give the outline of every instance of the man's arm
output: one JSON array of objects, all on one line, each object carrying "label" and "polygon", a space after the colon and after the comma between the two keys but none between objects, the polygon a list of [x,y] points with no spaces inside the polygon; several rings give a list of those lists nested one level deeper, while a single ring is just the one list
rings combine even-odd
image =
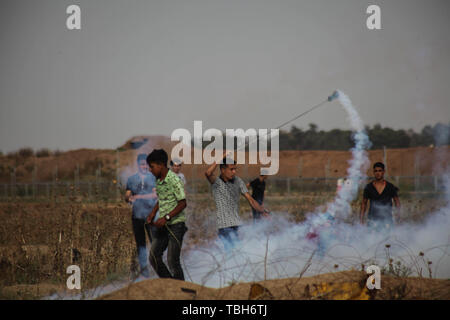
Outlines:
[{"label": "man's arm", "polygon": [[125,200],[127,203],[130,202],[134,201],[134,196],[133,198],[131,190],[127,190],[125,194]]},{"label": "man's arm", "polygon": [[153,220],[156,214],[156,213],[159,209],[159,202],[157,202],[153,208],[151,212],[147,218],[146,222],[149,224],[153,224]]},{"label": "man's arm", "polygon": [[363,224],[364,222],[364,217],[367,206],[368,198],[363,197],[363,199],[361,203],[360,218],[360,223]]},{"label": "man's arm", "polygon": [[400,209],[401,207],[400,200],[399,202],[399,197],[397,196],[393,198],[395,206],[398,208],[396,209]]},{"label": "man's arm", "polygon": [[401,215],[401,205],[399,199],[399,197],[398,196],[394,196],[393,199],[395,207],[397,208],[396,212],[396,216],[395,220],[397,224],[399,222],[399,218]]},{"label": "man's arm", "polygon": [[208,181],[212,184],[215,182],[216,176],[215,178],[214,172],[217,166],[217,163],[212,163],[205,172],[205,175]]},{"label": "man's arm", "polygon": [[[187,207],[186,199],[182,199],[184,200],[179,200],[177,206],[167,215],[169,215],[171,219],[181,212],[181,211]],[[165,217],[161,217],[163,218],[160,218],[153,224],[158,227],[162,227],[166,224],[167,220],[166,221]]]},{"label": "man's arm", "polygon": [[157,189],[153,188],[151,193],[136,195],[132,198],[137,199],[153,199],[157,198],[156,190]]},{"label": "man's arm", "polygon": [[[216,178],[214,172],[217,166],[217,163],[213,163],[208,168],[205,173],[205,175],[209,182],[212,184],[215,182]],[[228,156],[232,152],[226,152],[228,151],[224,150],[222,158],[224,158]]]},{"label": "man's arm", "polygon": [[257,202],[257,201],[252,198],[248,192],[244,194],[244,196],[247,200],[252,208],[253,208],[259,212],[264,213],[266,213],[267,212],[264,207]]},{"label": "man's arm", "polygon": [[126,189],[125,198],[125,202],[130,203],[130,202],[132,203],[135,199],[132,193],[132,180],[130,176],[127,180]]}]

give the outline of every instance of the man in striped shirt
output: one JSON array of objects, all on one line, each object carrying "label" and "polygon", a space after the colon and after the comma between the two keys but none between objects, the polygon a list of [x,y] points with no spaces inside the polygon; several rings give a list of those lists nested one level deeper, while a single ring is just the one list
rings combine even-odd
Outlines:
[{"label": "man in striped shirt", "polygon": [[269,213],[256,201],[251,197],[245,184],[236,174],[237,165],[234,160],[224,157],[220,165],[220,174],[217,178],[214,173],[218,163],[214,163],[206,170],[205,175],[211,185],[213,194],[217,209],[216,213],[218,233],[219,237],[223,242],[226,251],[232,250],[238,238],[238,233],[239,227],[242,223],[239,214],[239,201],[241,193],[246,198],[252,208],[265,215]]}]

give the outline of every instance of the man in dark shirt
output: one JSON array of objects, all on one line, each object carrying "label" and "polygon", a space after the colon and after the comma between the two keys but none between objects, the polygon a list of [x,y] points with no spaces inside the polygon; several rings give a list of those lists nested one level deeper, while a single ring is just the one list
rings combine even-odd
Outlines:
[{"label": "man in dark shirt", "polygon": [[148,260],[146,244],[146,239],[145,232],[148,236],[151,243],[152,241],[152,233],[153,235],[156,227],[146,224],[146,220],[155,205],[157,201],[156,190],[156,178],[149,172],[146,160],[147,156],[146,154],[139,154],[137,158],[138,168],[138,172],[128,178],[126,189],[125,199],[128,203],[132,203],[132,225],[136,243],[140,268],[140,273],[145,277],[149,277]]},{"label": "man in dark shirt", "polygon": [[363,195],[363,200],[361,205],[360,220],[362,225],[364,221],[364,217],[367,206],[367,201],[370,200],[370,204],[368,216],[368,226],[376,231],[389,230],[393,227],[392,202],[394,202],[396,207],[400,210],[400,203],[398,195],[398,188],[384,179],[385,167],[383,163],[379,162],[374,164],[373,169],[375,180],[366,185]]},{"label": "man in dark shirt", "polygon": [[[267,177],[266,175],[260,175],[260,176],[249,183],[247,184],[247,188],[252,188],[252,198],[256,200],[260,205],[262,205],[264,200],[264,194],[266,185],[265,181]],[[259,212],[253,208],[252,209],[253,217],[254,221],[255,221],[261,218],[261,212]]]}]

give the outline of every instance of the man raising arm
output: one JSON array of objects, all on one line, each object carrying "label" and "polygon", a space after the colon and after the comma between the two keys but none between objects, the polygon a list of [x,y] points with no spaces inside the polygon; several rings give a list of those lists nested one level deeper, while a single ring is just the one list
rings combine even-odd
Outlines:
[{"label": "man raising arm", "polygon": [[242,223],[239,214],[239,199],[241,194],[246,198],[252,208],[260,212],[266,212],[263,206],[256,201],[249,195],[248,190],[241,178],[235,175],[237,167],[235,161],[225,157],[220,164],[220,174],[217,178],[214,173],[217,167],[217,163],[214,163],[206,170],[205,175],[211,185],[213,195],[216,205],[216,219],[219,238],[223,241],[225,249],[228,251],[233,248],[235,243],[238,239],[238,231],[239,227]]}]

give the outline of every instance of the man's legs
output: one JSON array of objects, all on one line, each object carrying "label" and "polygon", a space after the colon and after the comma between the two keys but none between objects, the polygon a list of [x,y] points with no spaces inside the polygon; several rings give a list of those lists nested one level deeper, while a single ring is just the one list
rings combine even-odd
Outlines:
[{"label": "man's legs", "polygon": [[145,231],[145,220],[132,218],[132,223],[133,231],[135,238],[137,248],[138,258],[140,269],[141,274],[147,277],[149,276],[148,267],[148,260],[146,244]]},{"label": "man's legs", "polygon": [[145,229],[147,233],[150,242],[151,244],[152,240],[155,236],[157,229],[157,227],[153,226],[155,225],[145,224]]},{"label": "man's legs", "polygon": [[165,250],[167,249],[169,241],[168,233],[166,227],[162,227],[157,229],[153,234],[154,238],[152,239],[152,243],[150,251],[150,262],[153,268],[160,278],[173,278],[163,261],[162,257]]},{"label": "man's legs", "polygon": [[171,271],[174,279],[184,280],[184,275],[183,270],[181,266],[180,259],[182,244],[183,237],[187,230],[184,222],[180,222],[172,225],[166,225],[168,233],[168,252],[167,254],[168,264]]},{"label": "man's legs", "polygon": [[225,250],[226,252],[230,252],[234,247],[237,241],[239,240],[238,235],[238,226],[234,226],[232,227],[222,228],[218,230],[218,234],[224,245]]},{"label": "man's legs", "polygon": [[375,219],[371,218],[373,219],[369,219],[367,224],[370,230],[374,232],[389,234],[391,231],[393,227],[393,220],[391,219]]}]

